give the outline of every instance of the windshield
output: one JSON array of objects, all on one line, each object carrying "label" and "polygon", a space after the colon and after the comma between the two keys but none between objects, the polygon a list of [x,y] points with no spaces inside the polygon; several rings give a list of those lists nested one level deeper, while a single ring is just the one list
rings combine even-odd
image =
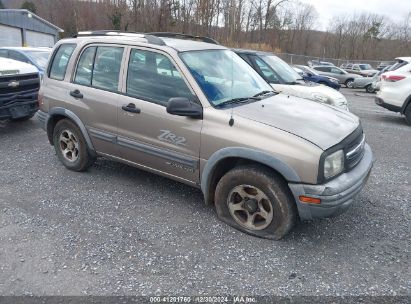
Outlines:
[{"label": "windshield", "polygon": [[361,70],[371,70],[372,69],[371,65],[367,64],[360,64],[359,66]]},{"label": "windshield", "polygon": [[301,80],[301,76],[285,62],[279,58],[275,56],[269,55],[264,55],[260,57],[273,69],[275,73],[281,77],[281,78],[285,83],[290,84],[294,83],[298,80]]},{"label": "windshield", "polygon": [[49,57],[51,53],[50,51],[26,51],[26,53],[35,63],[35,64],[44,69],[46,68]]},{"label": "windshield", "polygon": [[202,50],[200,51],[189,51],[180,53],[180,56],[188,68],[205,95],[209,101],[213,106],[217,106],[227,101],[239,98],[246,98],[251,97],[264,91],[272,91],[271,87],[247,63],[232,51],[228,50]]}]

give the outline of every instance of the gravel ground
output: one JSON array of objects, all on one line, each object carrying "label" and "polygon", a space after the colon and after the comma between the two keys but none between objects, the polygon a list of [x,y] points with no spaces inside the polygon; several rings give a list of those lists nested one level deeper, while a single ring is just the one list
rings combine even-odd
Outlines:
[{"label": "gravel ground", "polygon": [[183,295],[220,294],[283,295],[410,295],[410,251],[411,149],[410,128],[400,116],[376,106],[373,101],[373,95],[357,91],[344,89],[352,111],[361,117],[367,140],[375,152],[376,162],[367,186],[358,197],[354,206],[347,213],[335,218],[299,223],[285,239],[276,242],[257,238],[241,233],[219,222],[213,209],[205,206],[200,191],[170,180],[124,165],[101,159],[86,173],[76,173],[66,170],[57,159],[43,132],[33,119],[22,123],[12,123],[0,126],[0,295],[147,295],[162,294]]}]

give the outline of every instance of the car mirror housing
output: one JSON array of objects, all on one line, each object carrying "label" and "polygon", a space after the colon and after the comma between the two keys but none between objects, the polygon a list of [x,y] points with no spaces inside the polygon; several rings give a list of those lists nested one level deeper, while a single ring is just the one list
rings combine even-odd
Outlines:
[{"label": "car mirror housing", "polygon": [[197,118],[201,119],[203,115],[203,110],[201,105],[192,101],[185,97],[173,97],[175,98],[170,98],[167,104],[166,112],[173,115],[184,116],[193,118]]}]

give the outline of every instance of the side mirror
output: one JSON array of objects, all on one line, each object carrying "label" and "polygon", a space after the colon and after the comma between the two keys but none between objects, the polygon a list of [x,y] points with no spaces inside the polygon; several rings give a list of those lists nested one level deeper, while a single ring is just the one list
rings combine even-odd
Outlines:
[{"label": "side mirror", "polygon": [[174,115],[190,117],[195,118],[199,118],[201,119],[203,115],[203,111],[202,106],[196,103],[189,100],[188,98],[184,97],[177,97],[173,98],[170,98],[168,102],[166,110],[167,110],[167,113]]}]

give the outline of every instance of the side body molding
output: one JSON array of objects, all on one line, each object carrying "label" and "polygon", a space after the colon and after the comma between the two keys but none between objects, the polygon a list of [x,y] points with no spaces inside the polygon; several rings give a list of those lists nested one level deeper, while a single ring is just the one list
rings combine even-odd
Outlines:
[{"label": "side body molding", "polygon": [[85,126],[78,116],[71,111],[67,109],[60,107],[55,107],[51,109],[50,109],[48,115],[49,113],[49,115],[46,121],[47,133],[49,134],[50,123],[51,123],[53,116],[60,115],[69,118],[74,121],[81,131],[84,137],[87,144],[88,148],[91,153],[95,154],[95,150],[89,135],[87,131]]},{"label": "side body molding", "polygon": [[201,189],[204,195],[206,204],[211,198],[208,197],[209,193],[209,189],[214,171],[220,161],[226,158],[236,157],[253,161],[260,163],[272,168],[280,173],[285,178],[287,182],[301,182],[300,178],[294,169],[274,156],[268,153],[248,148],[238,147],[232,147],[228,148],[224,148],[215,152],[207,161],[205,166],[201,175]]}]

